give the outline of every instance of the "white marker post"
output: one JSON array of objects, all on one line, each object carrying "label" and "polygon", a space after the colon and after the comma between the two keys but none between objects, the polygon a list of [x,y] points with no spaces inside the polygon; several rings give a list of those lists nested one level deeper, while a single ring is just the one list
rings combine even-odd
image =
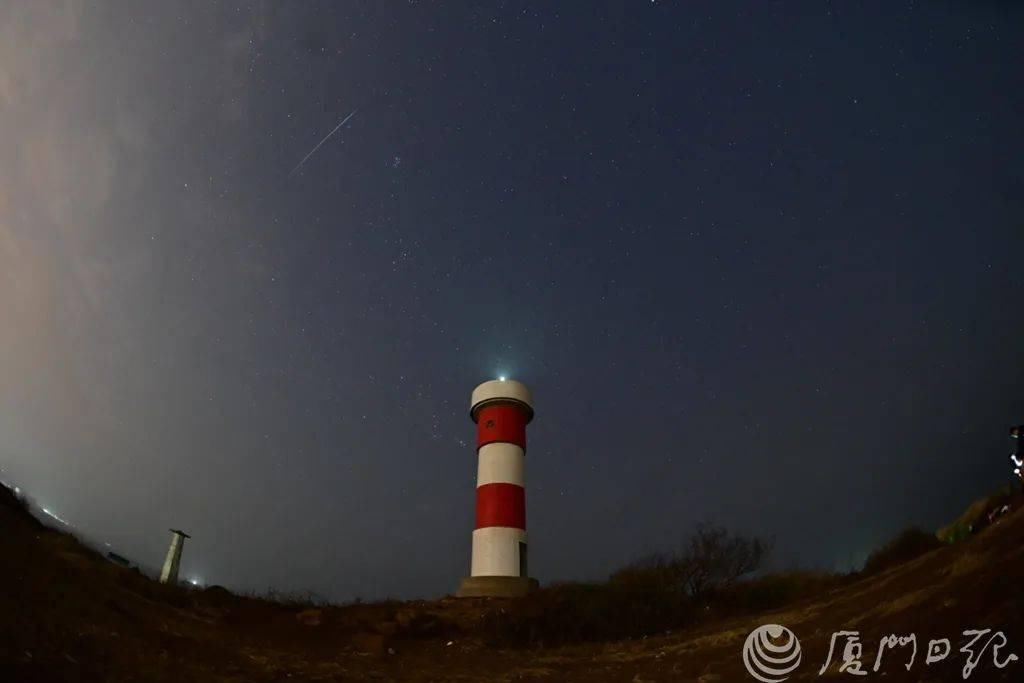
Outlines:
[{"label": "white marker post", "polygon": [[177,584],[181,557],[185,538],[192,538],[182,530],[170,529],[173,535],[161,573],[160,578],[160,583],[166,584],[168,583]]}]

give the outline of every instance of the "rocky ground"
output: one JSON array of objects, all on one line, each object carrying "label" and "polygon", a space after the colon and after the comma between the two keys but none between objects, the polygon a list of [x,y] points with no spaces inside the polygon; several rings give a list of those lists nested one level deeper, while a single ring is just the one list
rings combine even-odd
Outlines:
[{"label": "rocky ground", "polygon": [[[518,606],[499,601],[447,599],[432,601],[323,607],[292,606],[236,596],[222,590],[191,591],[159,585],[134,572],[104,561],[70,536],[42,527],[4,492],[0,516],[0,681],[197,681],[201,682],[342,681],[720,681],[727,683],[756,680],[747,673],[742,653],[748,633],[762,624],[784,624],[800,640],[801,661],[788,680],[844,680],[850,674],[837,671],[844,640],[839,641],[832,666],[821,675],[834,631],[859,631],[864,678],[892,681],[1024,681],[1024,661],[1008,659],[1014,653],[1024,658],[1024,514],[1016,510],[967,541],[939,549],[876,576],[853,580],[773,612],[741,617],[707,615],[685,630],[636,640],[551,647],[502,647],[481,626],[490,614]],[[881,637],[916,635],[917,652],[908,671],[913,642],[893,643],[874,670]],[[928,641],[944,638],[950,642],[949,657],[927,665]],[[969,629],[992,629],[971,646]],[[964,646],[978,653],[974,669],[966,670],[971,660]],[[545,619],[542,610],[531,618]]]}]

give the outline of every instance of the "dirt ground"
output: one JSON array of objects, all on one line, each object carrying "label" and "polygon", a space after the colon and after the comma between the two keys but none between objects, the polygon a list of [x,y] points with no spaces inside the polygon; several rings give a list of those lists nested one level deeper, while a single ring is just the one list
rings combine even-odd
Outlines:
[{"label": "dirt ground", "polygon": [[[966,542],[942,548],[876,576],[856,581],[780,610],[744,618],[709,618],[684,631],[635,640],[548,648],[513,649],[489,646],[479,627],[487,612],[506,608],[501,601],[453,599],[304,609],[236,596],[221,590],[191,591],[161,586],[138,574],[102,560],[71,537],[42,527],[15,504],[0,502],[0,682],[65,681],[283,682],[288,681],[719,681],[726,683],[754,681],[745,668],[742,652],[748,634],[762,624],[784,624],[800,639],[801,663],[787,680],[852,680],[834,664],[822,675],[833,631],[860,631],[863,678],[893,681],[964,681],[969,629],[991,629],[972,648],[981,655],[966,681],[1024,681],[1024,660],[1006,661],[1011,653],[1024,658],[1024,514],[1017,510]],[[873,670],[881,637],[915,634],[918,650],[908,671],[911,643],[886,651],[877,671]],[[950,655],[937,663],[925,664],[929,639],[950,639]]]}]

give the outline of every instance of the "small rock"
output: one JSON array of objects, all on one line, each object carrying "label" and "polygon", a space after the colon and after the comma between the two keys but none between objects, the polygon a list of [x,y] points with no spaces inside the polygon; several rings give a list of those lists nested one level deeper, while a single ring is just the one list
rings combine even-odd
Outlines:
[{"label": "small rock", "polygon": [[311,609],[307,609],[300,612],[296,615],[296,619],[301,623],[307,626],[319,626],[322,622],[322,609],[315,608]]},{"label": "small rock", "polygon": [[399,631],[399,623],[392,621],[387,622],[383,622],[377,625],[375,630],[379,633],[385,636],[393,636]]},{"label": "small rock", "polygon": [[411,609],[400,609],[395,615],[395,622],[403,629],[408,629],[416,617],[416,612]]},{"label": "small rock", "polygon": [[390,649],[388,646],[388,639],[383,635],[376,633],[361,632],[353,635],[352,644],[356,650],[365,654],[374,655],[382,655]]}]

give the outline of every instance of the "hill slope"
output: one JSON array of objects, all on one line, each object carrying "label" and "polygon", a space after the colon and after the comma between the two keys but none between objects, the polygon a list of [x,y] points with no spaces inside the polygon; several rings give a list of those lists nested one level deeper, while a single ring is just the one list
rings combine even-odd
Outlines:
[{"label": "hill slope", "polygon": [[[1024,514],[1017,510],[967,542],[935,550],[911,562],[773,612],[748,617],[721,619],[709,615],[696,626],[678,633],[630,641],[526,650],[490,648],[480,626],[487,614],[507,607],[501,602],[454,600],[315,608],[295,607],[231,595],[225,591],[191,591],[158,585],[136,573],[102,560],[69,536],[41,527],[3,488],[0,497],[0,681],[332,681],[387,680],[434,681],[750,681],[740,653],[748,633],[761,624],[778,623],[792,629],[802,644],[803,662],[788,680],[818,680],[834,630],[859,630],[864,647],[862,665],[871,678],[884,676],[887,681],[963,681],[965,630],[990,628],[1005,633],[1009,644],[995,654],[1000,663],[1012,652],[1024,657]],[[1024,662],[1017,660],[997,669],[989,646],[968,680],[1024,680]],[[903,666],[911,651],[900,647],[885,656],[877,673],[872,672],[879,640],[888,634],[916,634],[918,651],[910,672]],[[929,666],[924,662],[929,639],[948,638],[953,648],[949,658]],[[847,680],[832,667],[822,680]]]}]

